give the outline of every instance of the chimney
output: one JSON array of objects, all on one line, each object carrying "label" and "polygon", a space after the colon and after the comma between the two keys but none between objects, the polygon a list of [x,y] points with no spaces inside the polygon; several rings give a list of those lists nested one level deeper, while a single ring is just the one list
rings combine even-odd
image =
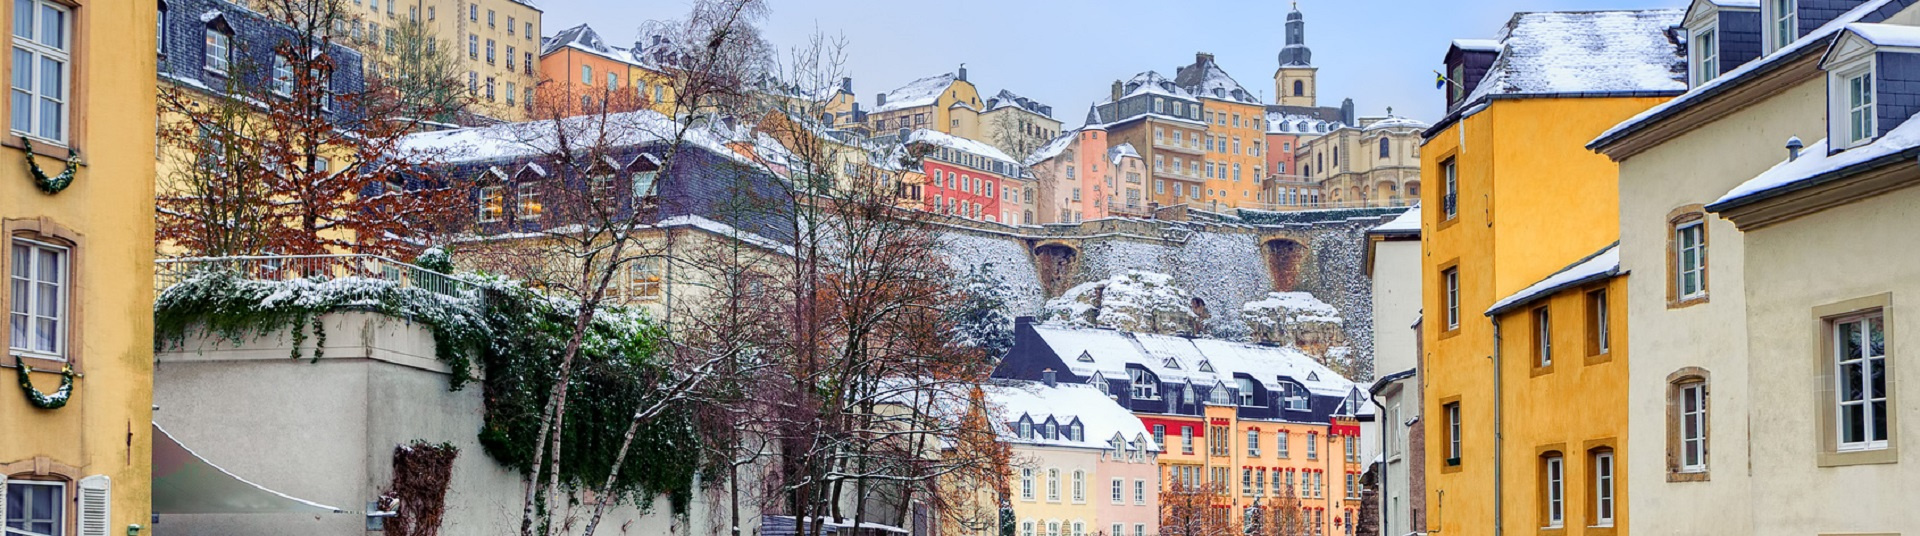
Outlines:
[{"label": "chimney", "polygon": [[1034,316],[1019,316],[1015,318],[1015,326],[1029,325],[1035,323],[1038,319]]},{"label": "chimney", "polygon": [[1123,85],[1121,81],[1115,80],[1111,86],[1111,95],[1112,101],[1117,102],[1119,101],[1123,94]]},{"label": "chimney", "polygon": [[876,107],[884,107],[886,104],[886,92],[876,94]]},{"label": "chimney", "polygon": [[957,71],[957,80],[964,82],[968,80],[967,75],[967,70],[964,63],[961,63]]},{"label": "chimney", "polygon": [[1214,54],[1203,52],[1196,52],[1196,66],[1204,67],[1206,65],[1214,62]]},{"label": "chimney", "polygon": [[1802,141],[1796,136],[1790,138],[1787,142],[1786,147],[1789,153],[1789,161],[1795,161],[1799,157],[1804,145]]},{"label": "chimney", "polygon": [[852,94],[852,83],[850,77],[843,77],[840,81],[840,90],[845,93]]},{"label": "chimney", "polygon": [[1049,368],[1042,371],[1043,382],[1049,387],[1054,387],[1057,385],[1056,376],[1056,372],[1052,369]]}]

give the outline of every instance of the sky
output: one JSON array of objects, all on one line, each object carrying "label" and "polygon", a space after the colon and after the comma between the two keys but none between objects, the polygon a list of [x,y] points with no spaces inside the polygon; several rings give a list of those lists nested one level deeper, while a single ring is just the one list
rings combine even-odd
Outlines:
[{"label": "sky", "polygon": [[[872,108],[876,95],[922,77],[950,72],[963,63],[984,99],[1005,88],[1053,107],[1053,116],[1069,128],[1081,126],[1089,104],[1104,97],[1113,82],[1150,69],[1172,78],[1176,67],[1193,63],[1195,52],[1206,51],[1245,88],[1272,103],[1273,81],[1289,2],[1281,0],[995,0],[940,1],[768,0],[772,13],[762,26],[768,38],[784,51],[805,44],[815,32],[846,38],[849,56],[846,66],[863,107]],[[1392,113],[1431,122],[1444,114],[1443,94],[1435,87],[1434,76],[1452,38],[1493,38],[1514,12],[1664,8],[1685,9],[1686,0],[1303,0],[1298,3],[1307,23],[1306,39],[1318,69],[1320,106],[1338,106],[1343,98],[1353,98],[1360,116]],[[632,43],[643,20],[680,18],[692,0],[532,0],[544,13],[542,24],[546,35],[587,22],[610,43]]]}]

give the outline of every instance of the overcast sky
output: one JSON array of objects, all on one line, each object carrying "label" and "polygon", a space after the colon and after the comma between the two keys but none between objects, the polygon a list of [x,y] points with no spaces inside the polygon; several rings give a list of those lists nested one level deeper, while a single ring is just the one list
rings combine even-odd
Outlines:
[{"label": "overcast sky", "polygon": [[[1087,106],[1104,95],[1113,81],[1150,69],[1171,77],[1175,67],[1192,63],[1195,51],[1207,51],[1246,88],[1271,103],[1277,53],[1284,44],[1283,23],[1290,3],[1283,0],[901,0],[768,0],[773,10],[765,32],[782,50],[803,44],[816,31],[847,38],[851,50],[847,67],[863,106],[872,107],[875,95],[921,77],[948,72],[964,62],[983,98],[1006,88],[1054,107],[1054,116],[1070,128],[1081,125]],[[1307,40],[1319,71],[1320,105],[1335,106],[1344,98],[1354,98],[1361,115],[1382,114],[1391,106],[1394,113],[1432,122],[1443,112],[1442,94],[1434,88],[1434,74],[1452,38],[1491,38],[1515,11],[1684,8],[1685,0],[1304,0],[1299,3],[1307,22]],[[534,0],[543,11],[546,34],[587,22],[610,43],[631,43],[642,20],[679,18],[692,0]]]}]

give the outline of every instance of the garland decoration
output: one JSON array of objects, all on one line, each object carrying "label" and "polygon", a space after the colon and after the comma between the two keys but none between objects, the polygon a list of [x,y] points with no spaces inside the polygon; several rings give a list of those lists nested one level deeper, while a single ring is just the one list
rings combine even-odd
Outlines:
[{"label": "garland decoration", "polygon": [[27,162],[35,184],[39,189],[48,194],[57,194],[69,186],[74,179],[81,160],[76,148],[70,147],[64,170],[58,175],[50,177],[37,165],[32,143],[29,138],[22,137],[27,158]]},{"label": "garland decoration", "polygon": [[18,381],[25,392],[29,403],[40,409],[52,410],[62,408],[69,401],[75,375],[71,363],[66,364],[61,370],[62,380],[60,385],[52,394],[43,394],[34,387],[30,380],[30,374],[34,372],[32,368],[21,361],[17,368]]}]

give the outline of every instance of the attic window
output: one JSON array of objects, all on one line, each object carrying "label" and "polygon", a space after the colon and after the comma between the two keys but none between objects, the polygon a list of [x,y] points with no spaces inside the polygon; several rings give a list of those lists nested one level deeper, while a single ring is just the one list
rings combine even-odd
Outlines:
[{"label": "attic window", "polygon": [[1077,357],[1076,361],[1081,362],[1085,362],[1090,363],[1095,361],[1088,351],[1084,351]]},{"label": "attic window", "polygon": [[1203,372],[1215,372],[1209,361],[1203,359],[1199,366],[1199,370]]},{"label": "attic window", "polygon": [[1169,358],[1164,361],[1163,366],[1170,369],[1180,369],[1179,363],[1174,358]]},{"label": "attic window", "polygon": [[1860,59],[1830,70],[1830,94],[1833,101],[1829,118],[1833,121],[1831,139],[1843,140],[1837,148],[1846,149],[1866,144],[1878,136],[1876,110],[1875,67],[1872,54],[1866,54]]},{"label": "attic window", "polygon": [[1319,379],[1316,372],[1310,372],[1307,378],[1308,381],[1318,381]]}]

